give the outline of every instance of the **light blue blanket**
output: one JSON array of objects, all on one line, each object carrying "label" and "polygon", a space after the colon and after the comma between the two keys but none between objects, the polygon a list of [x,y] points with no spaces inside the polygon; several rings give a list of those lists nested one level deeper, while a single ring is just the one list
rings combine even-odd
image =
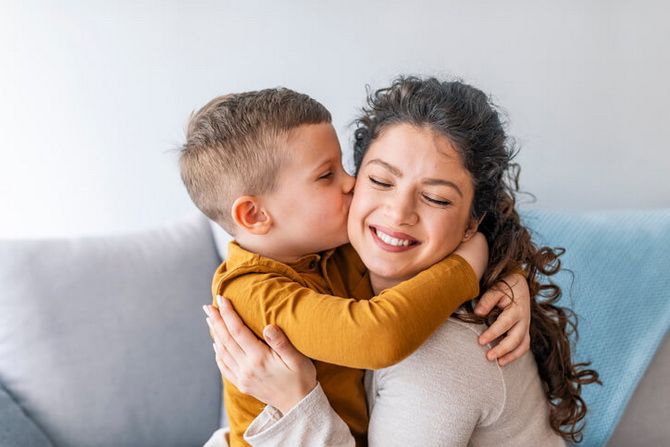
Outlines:
[{"label": "light blue blanket", "polygon": [[599,372],[603,385],[587,385],[583,394],[589,408],[583,446],[604,446],[613,433],[631,396],[670,327],[670,210],[648,211],[617,211],[573,214],[562,212],[524,212],[524,222],[535,231],[534,240],[539,243],[567,248],[562,260],[563,266],[574,272],[574,279],[566,270],[555,277],[563,290],[562,305],[572,308],[579,317],[579,340],[576,347],[576,360],[593,362],[591,366]]}]

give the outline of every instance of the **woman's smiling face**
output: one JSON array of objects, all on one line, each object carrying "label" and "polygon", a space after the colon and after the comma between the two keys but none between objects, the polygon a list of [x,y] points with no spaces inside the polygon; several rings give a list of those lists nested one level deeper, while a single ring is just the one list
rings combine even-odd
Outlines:
[{"label": "woman's smiling face", "polygon": [[348,221],[348,229],[350,241],[370,271],[372,285],[376,292],[408,279],[442,259],[457,248],[472,223],[470,211],[474,194],[471,176],[461,162],[461,157],[447,138],[426,127],[418,127],[407,124],[396,124],[386,128],[371,144],[359,168]]}]

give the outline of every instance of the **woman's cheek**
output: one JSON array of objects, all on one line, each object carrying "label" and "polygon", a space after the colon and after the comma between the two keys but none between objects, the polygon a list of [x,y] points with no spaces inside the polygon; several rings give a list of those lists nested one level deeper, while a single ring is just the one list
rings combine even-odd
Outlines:
[{"label": "woman's cheek", "polygon": [[379,192],[367,186],[359,195],[358,199],[358,204],[359,208],[363,213],[367,213],[371,212],[380,201]]}]

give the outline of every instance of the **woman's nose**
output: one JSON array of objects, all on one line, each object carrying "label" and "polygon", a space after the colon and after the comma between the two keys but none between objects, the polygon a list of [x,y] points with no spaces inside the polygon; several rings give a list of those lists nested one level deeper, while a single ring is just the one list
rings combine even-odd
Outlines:
[{"label": "woman's nose", "polygon": [[389,198],[386,203],[385,210],[387,215],[390,219],[392,224],[400,226],[403,225],[415,225],[418,221],[418,216],[416,209],[414,198],[410,197],[395,196]]}]

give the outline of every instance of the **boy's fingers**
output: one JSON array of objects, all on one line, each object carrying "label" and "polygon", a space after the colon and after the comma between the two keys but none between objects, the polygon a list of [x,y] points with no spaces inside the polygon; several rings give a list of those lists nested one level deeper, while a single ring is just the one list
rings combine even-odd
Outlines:
[{"label": "boy's fingers", "polygon": [[497,303],[499,299],[501,292],[495,289],[491,288],[482,296],[477,304],[474,309],[475,314],[479,316],[487,316]]},{"label": "boy's fingers", "polygon": [[294,369],[300,366],[300,362],[307,358],[295,348],[282,330],[278,327],[274,325],[269,325],[264,328],[263,334],[265,339],[268,344],[291,369]]},{"label": "boy's fingers", "polygon": [[510,353],[506,354],[498,359],[500,366],[504,366],[518,359],[526,353],[529,349],[529,338],[528,340],[528,344],[524,343],[520,345]]},{"label": "boy's fingers", "polygon": [[522,331],[510,331],[507,336],[504,337],[498,345],[488,351],[486,355],[488,360],[492,360],[503,357],[514,350],[518,347],[521,346],[524,341],[523,335],[519,336]]},{"label": "boy's fingers", "polygon": [[500,297],[498,302],[497,302],[496,306],[503,310],[507,308],[509,306],[513,304],[513,302],[509,295],[503,293]]},{"label": "boy's fingers", "polygon": [[505,310],[513,302],[508,293],[506,293],[498,288],[497,286],[494,286],[486,292],[480,299],[475,307],[474,311],[476,315],[483,317],[489,314],[494,307],[498,307]]},{"label": "boy's fingers", "polygon": [[231,302],[224,298],[220,300],[220,312],[226,327],[228,331],[236,343],[246,356],[263,355],[267,350],[267,346],[258,339],[251,330],[247,327],[234,309]]},{"label": "boy's fingers", "polygon": [[524,281],[526,280],[522,275],[515,273],[505,277],[492,286],[481,298],[474,310],[475,314],[481,316],[485,316],[496,306],[503,309],[514,303],[511,297],[512,292],[511,288],[515,287],[519,281],[519,278]]},{"label": "boy's fingers", "polygon": [[498,338],[512,328],[516,322],[513,318],[509,313],[501,313],[498,317],[493,323],[485,332],[480,335],[479,340],[480,345],[484,345]]},{"label": "boy's fingers", "polygon": [[521,282],[525,282],[526,280],[525,276],[519,273],[512,273],[504,278],[506,281],[510,286],[510,287],[514,287]]}]

